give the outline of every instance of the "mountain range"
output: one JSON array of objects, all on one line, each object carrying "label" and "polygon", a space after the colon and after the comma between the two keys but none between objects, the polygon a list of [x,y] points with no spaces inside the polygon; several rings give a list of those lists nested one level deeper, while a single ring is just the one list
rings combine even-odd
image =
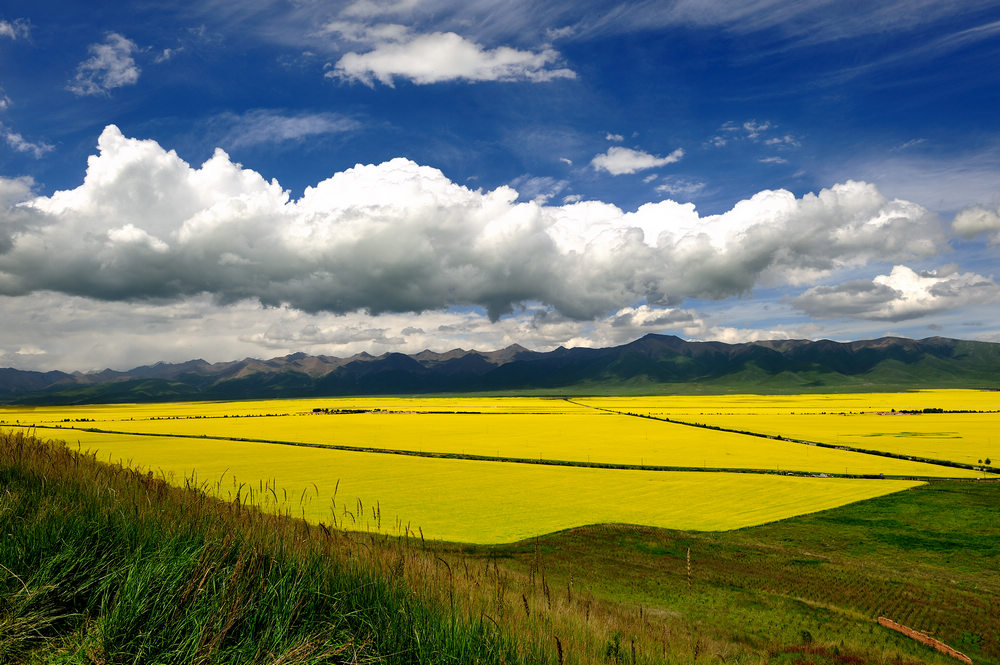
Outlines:
[{"label": "mountain range", "polygon": [[416,354],[386,353],[378,356],[362,353],[346,358],[298,353],[266,360],[250,359],[213,363],[198,359],[180,363],[158,363],[125,371],[108,370],[86,373],[42,372],[0,368],[0,402],[11,404],[64,404],[396,394],[461,393],[582,395],[587,394],[684,394],[741,392],[772,393],[906,390],[921,388],[1000,388],[1000,344],[933,337],[921,340],[893,337],[851,342],[795,340],[762,341],[734,344],[686,341],[677,337],[651,334],[624,345],[605,348],[559,348],[544,353],[514,345],[492,352],[457,349],[442,353],[426,350]]}]

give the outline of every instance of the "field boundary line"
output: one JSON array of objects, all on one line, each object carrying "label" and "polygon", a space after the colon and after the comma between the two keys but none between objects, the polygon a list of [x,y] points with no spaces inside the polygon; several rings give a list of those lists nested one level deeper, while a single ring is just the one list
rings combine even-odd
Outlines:
[{"label": "field boundary line", "polygon": [[942,479],[937,477],[908,475],[851,474],[751,468],[703,467],[631,464],[538,458],[526,458],[411,450],[276,440],[227,436],[136,432],[79,427],[71,427],[52,425],[12,425],[0,423],[4,427],[32,428],[59,431],[74,431],[142,437],[151,437],[225,441],[237,443],[256,443],[373,454],[384,454],[435,459],[444,459],[583,468],[638,471],[723,473],[769,475],[810,478],[834,478],[876,480],[897,480],[930,482]]},{"label": "field boundary line", "polygon": [[[635,413],[578,402],[570,398],[563,398],[569,403],[592,409],[623,416],[640,418],[697,428],[756,437],[803,445],[844,451],[915,462],[982,472],[1000,476],[1000,469],[983,465],[975,465],[954,461],[906,455],[884,451],[785,437],[781,435],[773,435],[675,419],[647,414]],[[826,474],[839,477],[859,477],[846,474]],[[898,476],[885,476],[885,478],[898,478]]]},{"label": "field boundary line", "polygon": [[973,661],[965,654],[957,650],[943,642],[921,631],[916,630],[901,624],[891,619],[880,616],[877,620],[878,624],[882,626],[898,632],[916,641],[933,648],[941,653],[966,663],[972,665]]}]

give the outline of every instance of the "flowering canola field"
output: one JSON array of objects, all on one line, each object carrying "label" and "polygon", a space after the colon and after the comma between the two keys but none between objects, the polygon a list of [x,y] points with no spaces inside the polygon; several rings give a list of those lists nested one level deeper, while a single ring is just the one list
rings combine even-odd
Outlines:
[{"label": "flowering canola field", "polygon": [[[702,424],[769,435],[918,457],[977,465],[988,459],[1000,465],[1000,391],[926,390],[907,393],[789,396],[765,396],[753,395],[700,398],[605,398],[580,401],[589,405],[650,415],[682,422]],[[923,413],[924,409],[939,409],[944,412]]]},{"label": "flowering canola field", "polygon": [[898,480],[866,480],[805,478],[752,474],[634,471],[406,457],[392,455],[183,438],[150,438],[78,432],[76,438],[84,449],[98,450],[98,459],[123,462],[155,472],[180,485],[193,476],[194,483],[227,500],[252,494],[254,502],[317,522],[362,530],[380,530],[392,534],[475,543],[511,542],[562,529],[594,523],[630,523],[680,529],[727,530],[768,522],[906,489],[921,483]]},{"label": "flowering canola field", "polygon": [[[81,407],[77,410],[36,411],[30,414],[33,424],[61,425],[140,434],[224,437],[338,446],[586,463],[716,469],[747,469],[864,475],[939,477],[976,477],[976,472],[723,432],[610,413],[562,400],[369,400],[321,400],[250,403],[194,403],[171,405],[160,413],[146,405],[135,407]],[[313,408],[331,411],[368,411],[363,413],[313,412]],[[67,418],[86,422],[63,422]]]},{"label": "flowering canola field", "polygon": [[[774,472],[806,472],[815,476],[840,473],[914,477],[975,477],[979,472],[692,427],[594,409],[598,407],[633,413],[666,414],[706,422],[710,412],[739,429],[796,436],[783,423],[823,423],[836,404],[850,411],[858,395],[786,397],[608,398],[569,401],[537,398],[367,398],[58,407],[0,407],[0,426],[36,426],[38,434],[96,451],[98,458],[150,470],[181,485],[186,479],[223,498],[251,499],[262,507],[352,529],[369,529],[466,542],[506,542],[585,524],[613,522],[699,530],[733,529],[812,512],[912,487],[918,481],[784,476]],[[541,464],[421,457],[375,452],[371,449],[472,455],[553,462]],[[767,471],[771,474],[593,468],[565,465],[577,463]],[[363,452],[237,440],[246,439],[367,448]],[[984,417],[976,423],[994,423],[998,414],[970,414]],[[821,427],[802,438],[821,440]],[[971,424],[963,436],[979,437]]]}]

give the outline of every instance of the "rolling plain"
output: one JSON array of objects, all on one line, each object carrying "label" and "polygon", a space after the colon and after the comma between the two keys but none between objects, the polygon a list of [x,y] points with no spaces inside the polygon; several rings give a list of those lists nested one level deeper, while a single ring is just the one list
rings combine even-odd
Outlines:
[{"label": "rolling plain", "polygon": [[910,393],[845,395],[551,398],[387,397],[0,408],[0,430],[66,443],[65,451],[96,464],[129,470],[148,487],[175,486],[241,511],[250,508],[320,526],[313,534],[337,534],[338,547],[405,582],[433,606],[445,606],[464,621],[487,621],[523,645],[513,650],[528,662],[946,662],[946,657],[872,623],[883,614],[940,637],[985,664],[1000,659],[1000,524],[995,441],[1000,393],[984,391],[921,391]]},{"label": "rolling plain", "polygon": [[[205,484],[225,499],[251,492],[255,503],[346,528],[404,533],[406,528],[431,539],[483,543],[509,542],[586,524],[617,523],[696,530],[725,530],[751,526],[903,490],[929,478],[976,478],[985,474],[972,467],[974,450],[987,451],[994,413],[884,416],[884,396],[852,396],[831,403],[819,397],[755,399],[746,397],[644,398],[574,400],[529,398],[371,398],[64,407],[4,408],[2,425],[27,425],[96,453],[99,459],[147,470],[175,484]],[[911,452],[898,442],[892,452],[972,464],[963,468],[797,443],[786,438],[819,433],[818,439],[860,447],[903,420],[908,428],[951,433],[932,439],[939,446],[927,449],[928,437],[910,437],[919,443]],[[945,391],[909,398],[896,394],[896,403],[995,406],[995,393]],[[687,419],[765,434],[769,437],[690,426]],[[816,412],[837,408],[865,415],[833,416]],[[844,423],[845,438],[828,420]],[[676,412],[685,422],[660,419]]]}]

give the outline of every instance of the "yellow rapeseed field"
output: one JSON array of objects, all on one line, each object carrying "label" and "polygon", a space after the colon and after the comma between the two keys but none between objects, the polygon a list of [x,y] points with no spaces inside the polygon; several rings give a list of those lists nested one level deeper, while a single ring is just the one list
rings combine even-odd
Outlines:
[{"label": "yellow rapeseed field", "polygon": [[676,415],[721,412],[739,414],[826,412],[876,412],[896,410],[922,410],[926,408],[940,408],[946,410],[1000,411],[1000,391],[943,389],[939,390],[920,390],[902,393],[856,393],[781,395],[746,394],[742,395],[610,397],[574,399],[576,402],[635,412],[672,413]]},{"label": "yellow rapeseed field", "polygon": [[73,432],[82,448],[96,450],[100,459],[152,470],[179,485],[196,470],[198,484],[228,500],[253,493],[253,499],[273,508],[276,502],[294,515],[331,524],[334,518],[344,527],[402,534],[407,528],[417,537],[481,543],[507,542],[590,523],[624,523],[697,530],[726,530],[768,522],[902,490],[920,484],[906,481],[799,478],[753,474],[630,471],[420,458],[238,442]]},{"label": "yellow rapeseed field", "polygon": [[[193,474],[206,490],[231,500],[237,492],[266,507],[349,528],[423,532],[426,537],[475,542],[503,542],[589,523],[617,522],[700,530],[732,529],[824,509],[914,486],[914,482],[712,472],[626,470],[429,458],[250,442],[242,439],[569,462],[694,468],[919,477],[976,477],[979,472],[694,427],[623,414],[645,414],[748,431],[973,464],[992,453],[998,413],[891,415],[892,410],[967,409],[986,412],[1000,409],[1000,393],[973,391],[923,391],[899,394],[597,398],[566,400],[538,398],[340,398],[59,407],[1,407],[0,426],[38,427],[37,433],[96,451],[100,459],[142,467],[180,483]],[[92,432],[88,428],[119,432],[115,434]]]},{"label": "yellow rapeseed field", "polygon": [[953,461],[968,464],[979,464],[985,459],[995,460],[1000,466],[1000,414],[933,414],[905,415],[868,413],[861,415],[772,414],[752,415],[714,415],[699,417],[699,421],[729,429],[741,429],[851,447],[881,451],[932,459]]},{"label": "yellow rapeseed field", "polygon": [[[738,430],[926,458],[976,465],[989,458],[996,467],[1000,462],[1000,391],[927,390],[907,393],[781,396],[750,395],[703,397],[599,398],[578,401],[589,405]],[[967,410],[981,413],[905,413],[928,408],[954,411]]]},{"label": "yellow rapeseed field", "polygon": [[561,399],[516,397],[512,398],[406,398],[373,396],[342,398],[301,398],[268,400],[180,402],[65,406],[0,406],[0,423],[50,424],[68,420],[86,420],[107,421],[235,416],[292,415],[312,412],[316,408],[332,410],[357,409],[397,412],[424,412],[429,411],[491,413],[562,413],[588,410],[585,406],[575,405]]},{"label": "yellow rapeseed field", "polygon": [[[972,471],[816,447],[609,413],[562,402],[547,412],[530,411],[535,405],[508,405],[506,410],[493,412],[478,404],[479,413],[442,414],[443,406],[427,398],[407,411],[363,413],[277,415],[248,417],[218,417],[220,404],[210,406],[190,405],[187,418],[181,410],[172,415],[141,419],[123,407],[113,413],[90,412],[85,423],[73,422],[52,424],[143,434],[226,437],[369,448],[577,462],[697,468],[753,469],[841,474],[934,477],[977,477]],[[340,409],[363,408],[340,403]],[[205,415],[203,410],[211,409],[215,416]]]}]

